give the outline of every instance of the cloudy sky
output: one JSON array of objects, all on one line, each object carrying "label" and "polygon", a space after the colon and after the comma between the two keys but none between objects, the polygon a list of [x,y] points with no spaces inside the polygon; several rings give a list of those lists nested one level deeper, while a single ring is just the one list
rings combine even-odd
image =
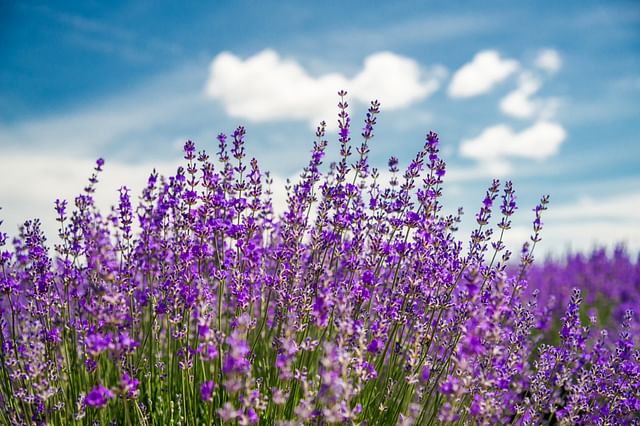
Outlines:
[{"label": "cloudy sky", "polygon": [[473,216],[492,177],[514,180],[521,207],[510,240],[514,245],[526,239],[535,201],[546,192],[552,196],[541,248],[546,253],[591,249],[595,244],[613,245],[622,241],[636,253],[640,247],[640,8],[638,2],[582,1],[553,2],[461,2],[461,7],[448,2],[322,2],[317,8],[301,7],[299,2],[239,1],[191,5],[170,1],[2,2],[0,6],[0,207],[3,230],[14,235],[21,220],[42,217],[48,230],[54,231],[53,200],[72,197],[83,187],[96,157],[105,157],[106,165],[98,196],[101,206],[113,202],[120,184],[139,189],[152,167],[169,174],[180,160],[181,145],[189,137],[201,148],[215,151],[215,134],[246,125],[249,153],[281,180],[296,175],[307,160],[316,123],[324,119],[335,129],[337,90],[347,89],[355,124],[361,121],[368,101],[380,99],[382,112],[372,146],[371,162],[382,168],[393,154],[405,164],[421,148],[425,134],[431,129],[441,134],[442,152],[448,164],[446,202],[451,212],[462,205],[467,213],[461,239],[473,224]]}]

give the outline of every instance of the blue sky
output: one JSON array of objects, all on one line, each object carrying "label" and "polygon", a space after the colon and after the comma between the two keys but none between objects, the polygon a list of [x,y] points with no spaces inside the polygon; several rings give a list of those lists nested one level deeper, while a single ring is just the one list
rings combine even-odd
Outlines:
[{"label": "blue sky", "polygon": [[379,98],[383,109],[372,148],[372,162],[382,168],[391,154],[406,163],[421,146],[427,130],[439,131],[449,167],[446,200],[451,211],[461,204],[467,212],[465,233],[472,225],[473,215],[491,178],[513,179],[522,206],[511,239],[514,244],[526,238],[532,208],[540,194],[550,193],[552,201],[541,251],[585,250],[597,243],[611,245],[623,240],[635,252],[640,246],[640,8],[637,2],[566,1],[562,2],[506,2],[325,2],[313,8],[294,2],[241,1],[182,4],[175,2],[36,2],[24,1],[0,5],[0,206],[5,230],[13,234],[20,221],[39,216],[54,230],[52,202],[57,197],[71,198],[83,186],[94,158],[105,157],[107,164],[99,201],[105,205],[113,201],[119,184],[139,188],[152,166],[168,174],[179,160],[181,142],[190,137],[201,148],[215,149],[215,135],[243,123],[248,131],[248,152],[281,179],[295,175],[305,164],[313,137],[312,125],[320,119],[335,123],[336,89],[348,89],[354,122],[359,124],[368,99]]}]

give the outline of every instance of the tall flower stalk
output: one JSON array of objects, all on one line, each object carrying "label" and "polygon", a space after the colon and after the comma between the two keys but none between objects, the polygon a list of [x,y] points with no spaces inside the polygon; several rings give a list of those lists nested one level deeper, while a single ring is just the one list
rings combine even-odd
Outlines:
[{"label": "tall flower stalk", "polygon": [[477,226],[465,244],[457,238],[462,211],[448,216],[441,201],[446,167],[439,154],[439,135],[428,132],[424,145],[403,172],[392,156],[387,174],[368,164],[381,104],[372,101],[356,144],[344,90],[338,104],[339,161],[323,172],[323,161],[328,145],[325,122],[318,126],[310,160],[297,181],[288,184],[287,210],[278,216],[272,212],[270,178],[253,159],[247,161],[243,126],[228,136],[220,133],[215,160],[188,140],[184,146],[185,165],[167,178],[152,172],[135,208],[129,190],[122,186],[118,205],[105,215],[95,206],[93,196],[105,161],[99,160],[84,192],[76,198],[71,210],[67,201],[56,201],[59,242],[51,253],[38,221],[26,221],[8,250],[6,234],[0,234],[0,346],[0,412],[3,424],[194,424],[539,424],[543,423],[588,424],[634,423],[640,408],[640,371],[637,328],[631,310],[623,314],[617,337],[598,336],[580,316],[581,293],[571,296],[554,346],[536,328],[550,311],[540,308],[536,292],[528,289],[527,278],[536,244],[540,242],[546,195],[535,209],[531,242],[522,251],[520,269],[508,268],[512,254],[503,243],[517,205],[512,182],[492,181],[475,216]]}]

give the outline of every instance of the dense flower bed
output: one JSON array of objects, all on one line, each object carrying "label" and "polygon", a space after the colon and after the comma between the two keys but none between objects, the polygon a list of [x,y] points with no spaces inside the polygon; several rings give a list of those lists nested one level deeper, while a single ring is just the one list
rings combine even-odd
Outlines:
[{"label": "dense flower bed", "polygon": [[[583,290],[582,317],[595,317],[594,322],[601,328],[615,332],[619,331],[619,325],[623,323],[626,312],[640,306],[640,262],[630,256],[623,246],[618,246],[609,257],[605,248],[597,248],[587,255],[579,253],[570,254],[561,259],[550,258],[541,263],[537,263],[531,267],[527,274],[529,285],[526,293],[529,297],[535,290],[538,294],[539,304],[547,313],[540,315],[542,328],[548,332],[557,326],[570,299],[573,287]],[[640,335],[639,322],[633,321],[634,335]]]},{"label": "dense flower bed", "polygon": [[[287,212],[276,218],[271,209],[268,173],[263,174],[255,160],[245,161],[245,128],[237,128],[229,139],[221,133],[215,161],[189,141],[184,146],[186,164],[168,179],[152,173],[135,208],[127,188],[121,188],[119,205],[110,212],[99,212],[92,199],[104,162],[99,160],[90,182],[71,210],[65,201],[56,202],[60,241],[50,253],[38,221],[26,221],[11,249],[2,251],[1,304],[2,351],[0,377],[2,423],[11,424],[267,424],[430,424],[447,422],[478,424],[602,424],[637,423],[640,406],[640,354],[631,311],[623,313],[616,336],[599,335],[580,319],[581,293],[577,289],[565,300],[556,345],[547,344],[537,328],[542,319],[535,293],[526,289],[526,278],[540,234],[547,197],[534,209],[532,241],[521,250],[520,268],[506,271],[511,255],[502,242],[517,204],[512,183],[492,182],[475,217],[478,226],[465,245],[455,236],[460,217],[443,214],[441,199],[445,165],[439,155],[437,134],[429,132],[423,148],[403,173],[396,158],[389,160],[390,184],[382,185],[379,171],[369,166],[368,153],[380,104],[372,102],[357,146],[351,147],[351,124],[343,91],[339,105],[339,162],[320,172],[327,145],[324,122],[318,127],[311,157],[298,182],[289,187]],[[498,215],[495,234],[490,220]]]}]

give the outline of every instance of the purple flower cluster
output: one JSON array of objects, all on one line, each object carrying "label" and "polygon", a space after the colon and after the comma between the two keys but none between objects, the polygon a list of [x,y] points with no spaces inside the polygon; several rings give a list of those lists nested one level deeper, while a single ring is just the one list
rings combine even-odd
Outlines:
[{"label": "purple flower cluster", "polygon": [[[598,248],[588,255],[580,254],[571,254],[562,259],[547,259],[543,263],[534,265],[526,274],[529,282],[528,295],[535,291],[539,294],[539,306],[547,311],[547,315],[540,315],[544,322],[539,325],[548,331],[557,326],[572,295],[572,289],[581,288],[584,301],[582,308],[584,316],[595,316],[600,327],[614,332],[618,332],[628,310],[636,309],[640,304],[640,259],[632,259],[623,246],[618,246],[609,256],[604,248]],[[634,335],[640,333],[638,320],[631,322]]]},{"label": "purple flower cluster", "polygon": [[113,422],[117,424],[416,424],[453,423],[488,424],[637,424],[640,407],[640,350],[631,312],[623,314],[617,336],[597,335],[580,317],[581,295],[576,291],[566,302],[557,344],[549,344],[536,327],[551,313],[539,304],[538,293],[527,288],[527,276],[542,229],[541,215],[549,204],[546,196],[535,209],[531,241],[522,248],[518,269],[509,269],[513,256],[502,241],[517,207],[512,183],[491,182],[474,217],[477,225],[465,244],[459,240],[457,226],[463,214],[445,215],[442,200],[445,165],[439,154],[439,136],[430,131],[421,150],[403,171],[395,157],[388,161],[388,173],[371,166],[368,159],[380,105],[372,101],[356,146],[345,92],[339,92],[338,161],[322,171],[327,145],[324,122],[318,127],[309,162],[296,182],[288,184],[287,211],[276,216],[271,205],[271,176],[261,171],[256,160],[246,160],[244,127],[218,137],[218,150],[214,158],[188,140],[184,147],[185,164],[167,178],[152,172],[136,205],[126,187],[121,188],[118,205],[105,214],[95,207],[93,197],[104,162],[99,160],[86,188],[69,210],[67,201],[56,201],[60,240],[51,254],[38,221],[26,221],[9,250],[5,233],[0,235],[0,345],[0,415],[4,424],[88,424]]},{"label": "purple flower cluster", "polygon": [[113,399],[115,395],[111,390],[100,385],[97,385],[86,395],[85,400],[86,405],[90,407],[98,408],[102,408],[106,406],[109,399]]},{"label": "purple flower cluster", "polygon": [[557,346],[544,344],[539,347],[538,355],[530,384],[529,394],[520,409],[524,423],[540,422],[546,417],[539,414],[548,413],[547,419],[553,419],[562,424],[637,424],[640,411],[640,353],[637,348],[637,339],[630,334],[632,311],[626,311],[619,336],[611,346],[607,344],[607,332],[603,329],[594,339],[590,339],[590,327],[583,326],[580,318],[581,290],[574,289],[566,312],[562,319],[560,335],[561,343]]}]

